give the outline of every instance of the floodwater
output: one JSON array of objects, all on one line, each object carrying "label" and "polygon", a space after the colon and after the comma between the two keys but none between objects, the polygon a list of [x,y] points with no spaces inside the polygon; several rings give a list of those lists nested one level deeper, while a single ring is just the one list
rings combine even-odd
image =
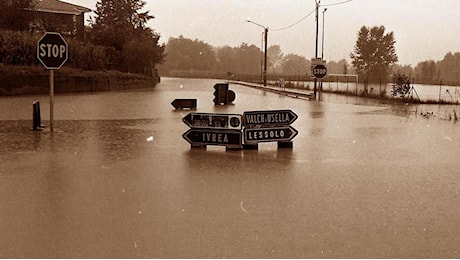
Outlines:
[{"label": "floodwater", "polygon": [[[339,82],[332,75],[328,81],[323,83],[322,89],[327,92],[342,92],[358,96],[360,95],[364,96],[367,95],[373,97],[383,96],[390,99],[400,99],[400,96],[392,97],[393,83],[383,84],[375,84],[375,83],[367,85],[367,91],[365,84],[356,82],[356,79],[349,79],[349,82]],[[433,103],[458,104],[460,103],[460,87],[456,86],[442,85],[411,84],[412,87],[409,93],[406,97],[412,97],[415,101],[419,101]],[[296,88],[313,90],[313,82],[299,81],[291,82]],[[343,98],[339,98],[338,102],[343,101]],[[273,84],[277,84],[277,82],[270,82]],[[318,91],[320,87],[318,82]]]},{"label": "floodwater", "polygon": [[[47,129],[41,132],[32,132],[32,101],[41,100],[43,124],[49,125],[49,100],[48,96],[0,98],[0,235],[0,258],[314,258],[460,258],[460,228],[460,148],[459,126],[452,113],[460,113],[458,107],[395,105],[372,103],[362,104],[363,100],[342,100],[338,102],[320,102],[295,99],[233,84],[229,87],[236,92],[235,104],[214,107],[212,93],[215,80],[165,78],[157,87],[150,90],[55,96],[55,128],[53,134]],[[292,109],[299,118],[291,125],[299,131],[292,149],[277,149],[276,143],[259,144],[259,150],[226,151],[224,147],[193,149],[181,136],[189,128],[180,120],[191,111],[175,111],[170,104],[176,98],[198,98],[198,112],[239,114],[252,110]]]}]

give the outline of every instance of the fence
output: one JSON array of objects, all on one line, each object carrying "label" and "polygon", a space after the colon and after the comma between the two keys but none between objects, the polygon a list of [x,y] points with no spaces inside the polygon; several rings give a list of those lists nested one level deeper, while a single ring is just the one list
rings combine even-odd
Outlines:
[{"label": "fence", "polygon": [[[317,84],[317,90],[325,92],[360,96],[367,97],[393,99],[397,99],[416,102],[427,103],[454,104],[460,104],[460,87],[456,86],[438,85],[416,84],[410,84],[411,87],[409,92],[406,96],[393,95],[394,83],[358,83],[357,79],[347,80],[350,78],[336,75],[331,75],[322,81],[320,79]],[[305,81],[307,80],[298,81],[292,80],[286,81],[285,79],[285,87],[302,89],[313,90],[314,86],[314,82],[311,80]],[[269,83],[273,85],[278,85],[278,81],[270,81]]]}]

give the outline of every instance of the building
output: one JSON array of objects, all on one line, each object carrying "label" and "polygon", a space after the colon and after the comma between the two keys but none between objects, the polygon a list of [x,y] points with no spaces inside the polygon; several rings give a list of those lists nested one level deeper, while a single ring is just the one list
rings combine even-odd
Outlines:
[{"label": "building", "polygon": [[88,8],[68,3],[58,0],[36,0],[35,5],[34,23],[33,28],[39,31],[53,31],[58,32],[64,35],[70,35],[78,38],[82,38],[84,34],[84,29],[85,13],[91,12],[92,10]]}]

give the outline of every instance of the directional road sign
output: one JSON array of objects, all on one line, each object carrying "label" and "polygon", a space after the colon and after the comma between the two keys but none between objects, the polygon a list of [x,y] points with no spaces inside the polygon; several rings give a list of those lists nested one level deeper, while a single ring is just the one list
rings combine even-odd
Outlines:
[{"label": "directional road sign", "polygon": [[188,142],[193,145],[220,145],[230,147],[234,146],[237,147],[242,147],[242,134],[240,130],[229,130],[225,131],[221,130],[203,129],[190,129],[185,133],[183,134],[183,138]]},{"label": "directional road sign", "polygon": [[196,109],[197,107],[197,99],[176,99],[170,104],[176,109],[186,109],[184,108],[191,109]]},{"label": "directional road sign", "polygon": [[182,120],[185,124],[192,128],[220,129],[227,129],[240,130],[242,127],[242,116],[238,114],[225,114],[203,113],[194,113],[192,112],[185,116]]},{"label": "directional road sign", "polygon": [[261,142],[272,142],[276,141],[283,142],[288,142],[292,140],[299,132],[291,126],[284,126],[286,127],[264,128],[244,128],[244,140],[246,144],[253,144]]},{"label": "directional road sign", "polygon": [[246,127],[253,127],[286,126],[292,124],[298,117],[293,111],[289,110],[269,110],[267,111],[252,111],[244,112],[244,122]]},{"label": "directional road sign", "polygon": [[60,69],[65,62],[67,61],[69,53],[68,52],[68,45],[62,36],[58,33],[51,32],[47,32],[38,42],[37,47],[37,56],[39,60],[45,67],[47,69],[53,70],[54,69]]}]

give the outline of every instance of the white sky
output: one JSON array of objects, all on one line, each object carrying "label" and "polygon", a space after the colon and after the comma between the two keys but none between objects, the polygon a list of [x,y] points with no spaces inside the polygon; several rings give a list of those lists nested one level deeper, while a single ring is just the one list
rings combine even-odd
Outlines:
[{"label": "white sky", "polygon": [[[396,42],[396,49],[399,59],[399,64],[415,66],[419,62],[431,59],[436,61],[441,60],[447,52],[460,52],[460,0],[356,0],[338,5],[325,6],[345,0],[321,0],[320,21],[322,23],[322,9],[328,8],[325,14],[325,36],[324,59],[338,61],[345,58],[350,61],[349,55],[353,50],[359,29],[363,26],[374,26],[385,25],[387,33],[393,30]],[[146,9],[155,17],[148,25],[161,35],[161,42],[165,43],[171,37],[182,35],[187,38],[198,39],[217,47],[227,45],[234,47],[244,42],[262,48],[262,28],[247,22],[248,17],[255,22],[273,29],[286,27],[300,20],[315,9],[315,0],[147,0]],[[283,54],[294,53],[310,58],[315,55],[315,18],[314,13],[300,23],[288,29],[280,31],[269,31],[268,45],[280,45]],[[98,0],[62,0],[94,9]],[[319,55],[321,55],[321,40],[322,26],[320,22],[319,39]]]}]

